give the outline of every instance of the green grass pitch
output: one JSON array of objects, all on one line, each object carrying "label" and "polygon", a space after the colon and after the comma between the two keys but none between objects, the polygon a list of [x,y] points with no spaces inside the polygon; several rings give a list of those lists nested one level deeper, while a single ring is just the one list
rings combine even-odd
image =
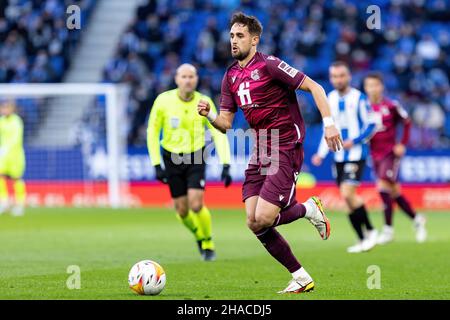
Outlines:
[{"label": "green grass pitch", "polygon": [[[167,209],[136,209],[122,210],[100,209],[55,209],[29,209],[24,217],[16,218],[6,215],[0,216],[0,299],[250,299],[450,299],[450,213],[427,212],[429,237],[425,244],[416,244],[411,221],[398,211],[395,215],[396,240],[391,245],[375,247],[371,252],[353,255],[346,253],[346,247],[355,241],[345,214],[333,212],[328,213],[332,226],[331,238],[326,241],[321,240],[315,229],[304,219],[279,228],[303,265],[316,281],[315,292],[298,295],[279,295],[275,293],[286,286],[290,276],[266,251],[246,227],[244,210],[212,210],[214,235],[219,260],[208,263],[201,261],[193,237],[175,218],[174,211]],[[135,262],[145,259],[155,260],[163,266],[167,275],[166,289],[158,296],[137,296],[128,288],[127,279],[128,271]],[[69,275],[66,268],[71,265],[78,265],[81,271],[81,289],[69,290],[66,285]],[[370,276],[366,269],[372,265],[379,266],[381,273],[381,289],[368,290],[367,281]],[[383,217],[378,213],[371,213],[372,219],[380,229]]]}]

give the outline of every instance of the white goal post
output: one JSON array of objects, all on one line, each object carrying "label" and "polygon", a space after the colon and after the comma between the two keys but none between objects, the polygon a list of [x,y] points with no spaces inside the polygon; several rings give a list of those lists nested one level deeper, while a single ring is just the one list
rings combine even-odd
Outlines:
[{"label": "white goal post", "polygon": [[125,158],[127,143],[123,131],[120,127],[120,123],[126,116],[126,108],[129,90],[129,86],[122,84],[82,83],[48,83],[44,84],[0,84],[0,98],[16,99],[19,98],[33,98],[63,96],[94,95],[92,96],[103,95],[105,99],[106,112],[105,116],[106,120],[107,158],[108,164],[107,185],[108,201],[110,206],[114,208],[122,207],[123,203],[122,198],[124,190],[121,184],[121,178],[120,174],[122,165],[120,162]]}]

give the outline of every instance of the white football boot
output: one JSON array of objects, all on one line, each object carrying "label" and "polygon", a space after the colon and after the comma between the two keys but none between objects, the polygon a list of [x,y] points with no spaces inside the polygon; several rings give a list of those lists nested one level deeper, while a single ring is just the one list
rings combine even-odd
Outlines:
[{"label": "white football boot", "polygon": [[368,231],[365,233],[365,237],[363,241],[362,242],[363,251],[368,251],[375,247],[377,243],[378,235],[378,231],[375,229]]},{"label": "white football boot", "polygon": [[359,253],[364,252],[363,243],[363,241],[360,241],[353,245],[347,248],[347,252],[350,253]]},{"label": "white football boot", "polygon": [[278,292],[279,294],[294,293],[300,293],[313,291],[315,286],[314,282],[311,276],[302,268],[303,271],[301,276],[291,280],[288,285],[284,290]]},{"label": "white football boot", "polygon": [[378,237],[377,242],[377,244],[384,245],[393,241],[394,237],[394,231],[393,227],[388,225],[384,225],[382,230]]},{"label": "white football boot", "polygon": [[426,222],[426,218],[421,214],[416,214],[415,218],[414,219],[414,227],[416,231],[416,240],[418,243],[422,243],[426,241],[427,236],[427,232],[425,226]]},{"label": "white football boot", "polygon": [[[330,223],[328,219],[325,214],[321,200],[317,197],[313,196],[307,200],[304,204],[307,208],[306,212],[305,217],[318,231],[320,235],[323,240],[327,240],[329,238],[331,229]],[[309,207],[310,210],[308,210],[308,205]]]}]

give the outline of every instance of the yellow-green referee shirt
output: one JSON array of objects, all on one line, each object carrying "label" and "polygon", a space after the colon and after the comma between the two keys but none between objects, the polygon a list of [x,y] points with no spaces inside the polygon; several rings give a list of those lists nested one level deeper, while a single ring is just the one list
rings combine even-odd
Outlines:
[{"label": "yellow-green referee shirt", "polygon": [[0,117],[0,174],[7,175],[15,179],[21,178],[24,172],[25,166],[25,158],[23,144],[23,120],[16,114],[10,114],[12,115]]},{"label": "yellow-green referee shirt", "polygon": [[[208,101],[213,111],[217,109],[209,97],[195,91],[193,99],[187,102],[182,100],[178,95],[178,88],[161,93],[156,99],[150,113],[147,132],[147,145],[151,160],[153,166],[160,165],[161,161],[160,149],[160,145],[166,150],[173,153],[192,153],[204,147],[205,145],[205,129],[206,127],[210,130],[221,164],[230,164],[230,148],[227,136],[214,128],[209,122],[206,117],[200,116],[197,111],[197,107],[199,100],[203,99]],[[160,142],[160,133],[162,129],[163,137]]]}]

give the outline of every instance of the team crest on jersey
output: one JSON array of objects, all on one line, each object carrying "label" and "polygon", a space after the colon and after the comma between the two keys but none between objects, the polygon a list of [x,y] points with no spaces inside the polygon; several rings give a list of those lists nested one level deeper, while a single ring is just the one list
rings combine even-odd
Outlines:
[{"label": "team crest on jersey", "polygon": [[251,74],[251,78],[256,81],[260,79],[259,71],[260,70],[256,69],[252,71]]}]

